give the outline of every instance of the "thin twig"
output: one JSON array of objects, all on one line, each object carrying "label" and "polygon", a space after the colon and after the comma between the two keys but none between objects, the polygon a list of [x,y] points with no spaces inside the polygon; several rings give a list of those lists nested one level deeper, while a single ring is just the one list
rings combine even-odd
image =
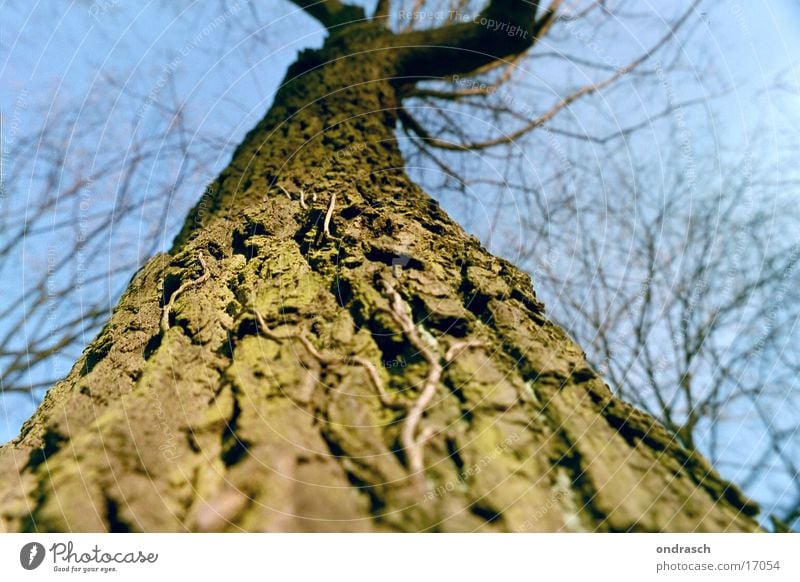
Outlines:
[{"label": "thin twig", "polygon": [[[305,201],[305,195],[303,190],[299,189],[300,206],[304,209],[309,209]],[[278,187],[287,197],[290,200],[292,200],[291,194],[281,185],[279,183]]]}]

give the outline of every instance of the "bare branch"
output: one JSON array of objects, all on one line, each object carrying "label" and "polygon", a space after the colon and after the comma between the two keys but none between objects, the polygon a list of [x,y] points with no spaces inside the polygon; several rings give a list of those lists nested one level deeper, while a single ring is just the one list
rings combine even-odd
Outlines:
[{"label": "bare branch", "polygon": [[202,273],[200,277],[184,281],[175,292],[171,295],[169,300],[163,309],[161,324],[161,329],[162,333],[166,333],[170,326],[169,321],[170,314],[178,297],[189,288],[197,286],[209,279],[210,274],[204,258],[202,252],[197,253],[197,260],[202,269]]},{"label": "bare branch", "polygon": [[[422,9],[424,5],[426,0],[415,0],[412,10],[412,14],[418,12]],[[415,21],[412,17],[408,23],[404,28],[403,26],[402,32],[408,32],[412,30],[414,26]]]},{"label": "bare branch", "polygon": [[541,127],[551,120],[561,111],[583,97],[593,94],[610,86],[645,62],[672,39],[676,33],[687,20],[702,0],[695,0],[691,5],[670,29],[670,31],[645,53],[603,81],[583,86],[560,100],[544,113],[520,128],[506,135],[491,140],[466,144],[456,144],[445,140],[441,140],[433,137],[406,111],[401,118],[405,125],[431,146],[449,150],[478,150],[493,147],[498,145],[512,143],[529,132]]},{"label": "bare branch", "polygon": [[427,97],[448,100],[456,100],[472,96],[487,96],[493,93],[510,79],[516,69],[516,63],[521,60],[523,55],[518,55],[509,61],[497,61],[496,66],[505,66],[505,69],[495,82],[482,84],[456,91],[441,91],[423,88],[415,88],[409,92],[406,96],[423,98]]},{"label": "bare branch", "polygon": [[528,50],[550,26],[555,18],[555,10],[562,0],[555,0],[542,17],[537,20],[539,1],[492,0],[484,11],[470,22],[462,22],[428,30],[403,33],[394,38],[394,45],[400,52],[400,64],[401,74],[408,76],[439,78],[457,74],[465,74],[498,60],[507,60]]}]

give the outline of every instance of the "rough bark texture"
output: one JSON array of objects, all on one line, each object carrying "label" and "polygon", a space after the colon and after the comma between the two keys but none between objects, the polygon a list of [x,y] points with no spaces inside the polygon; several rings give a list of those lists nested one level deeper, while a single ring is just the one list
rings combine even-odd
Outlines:
[{"label": "rough bark texture", "polygon": [[[230,165],[190,215],[171,252],[154,257],[134,277],[111,318],[66,379],[53,387],[17,439],[0,450],[0,530],[221,531],[756,531],[755,508],[695,454],[680,448],[657,422],[613,396],[564,332],[545,318],[526,274],[484,250],[407,178],[395,139],[396,64],[378,28],[365,24],[331,36],[322,50],[304,53],[291,70],[269,113],[238,148]],[[426,387],[435,389],[429,403],[424,402]]]}]

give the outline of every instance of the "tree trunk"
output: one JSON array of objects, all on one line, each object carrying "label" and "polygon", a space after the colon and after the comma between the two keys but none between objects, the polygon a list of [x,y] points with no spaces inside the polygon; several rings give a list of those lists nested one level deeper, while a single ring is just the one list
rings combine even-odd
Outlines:
[{"label": "tree trunk", "polygon": [[375,25],[362,24],[331,35],[322,50],[304,52],[289,72],[267,116],[250,132],[226,169],[190,214],[170,253],[156,255],[134,277],[110,320],[64,381],[54,386],[16,440],[0,449],[0,529],[32,531],[597,531],[752,531],[757,508],[711,469],[704,459],[676,444],[658,423],[612,395],[568,336],[545,318],[526,274],[484,250],[406,176],[396,140],[397,60]]}]

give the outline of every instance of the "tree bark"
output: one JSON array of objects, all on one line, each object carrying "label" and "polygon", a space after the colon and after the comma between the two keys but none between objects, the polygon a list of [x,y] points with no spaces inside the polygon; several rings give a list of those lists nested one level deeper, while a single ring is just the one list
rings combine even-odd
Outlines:
[{"label": "tree bark", "polygon": [[680,447],[656,421],[613,396],[566,333],[546,319],[526,274],[484,250],[407,177],[395,138],[398,76],[406,56],[377,24],[365,22],[331,34],[323,49],[305,52],[291,68],[269,112],[236,151],[231,162],[191,213],[170,252],[153,257],[133,278],[110,320],[63,381],[54,386],[16,440],[0,449],[0,530],[21,531],[753,531],[756,507],[714,472],[702,457]]}]

